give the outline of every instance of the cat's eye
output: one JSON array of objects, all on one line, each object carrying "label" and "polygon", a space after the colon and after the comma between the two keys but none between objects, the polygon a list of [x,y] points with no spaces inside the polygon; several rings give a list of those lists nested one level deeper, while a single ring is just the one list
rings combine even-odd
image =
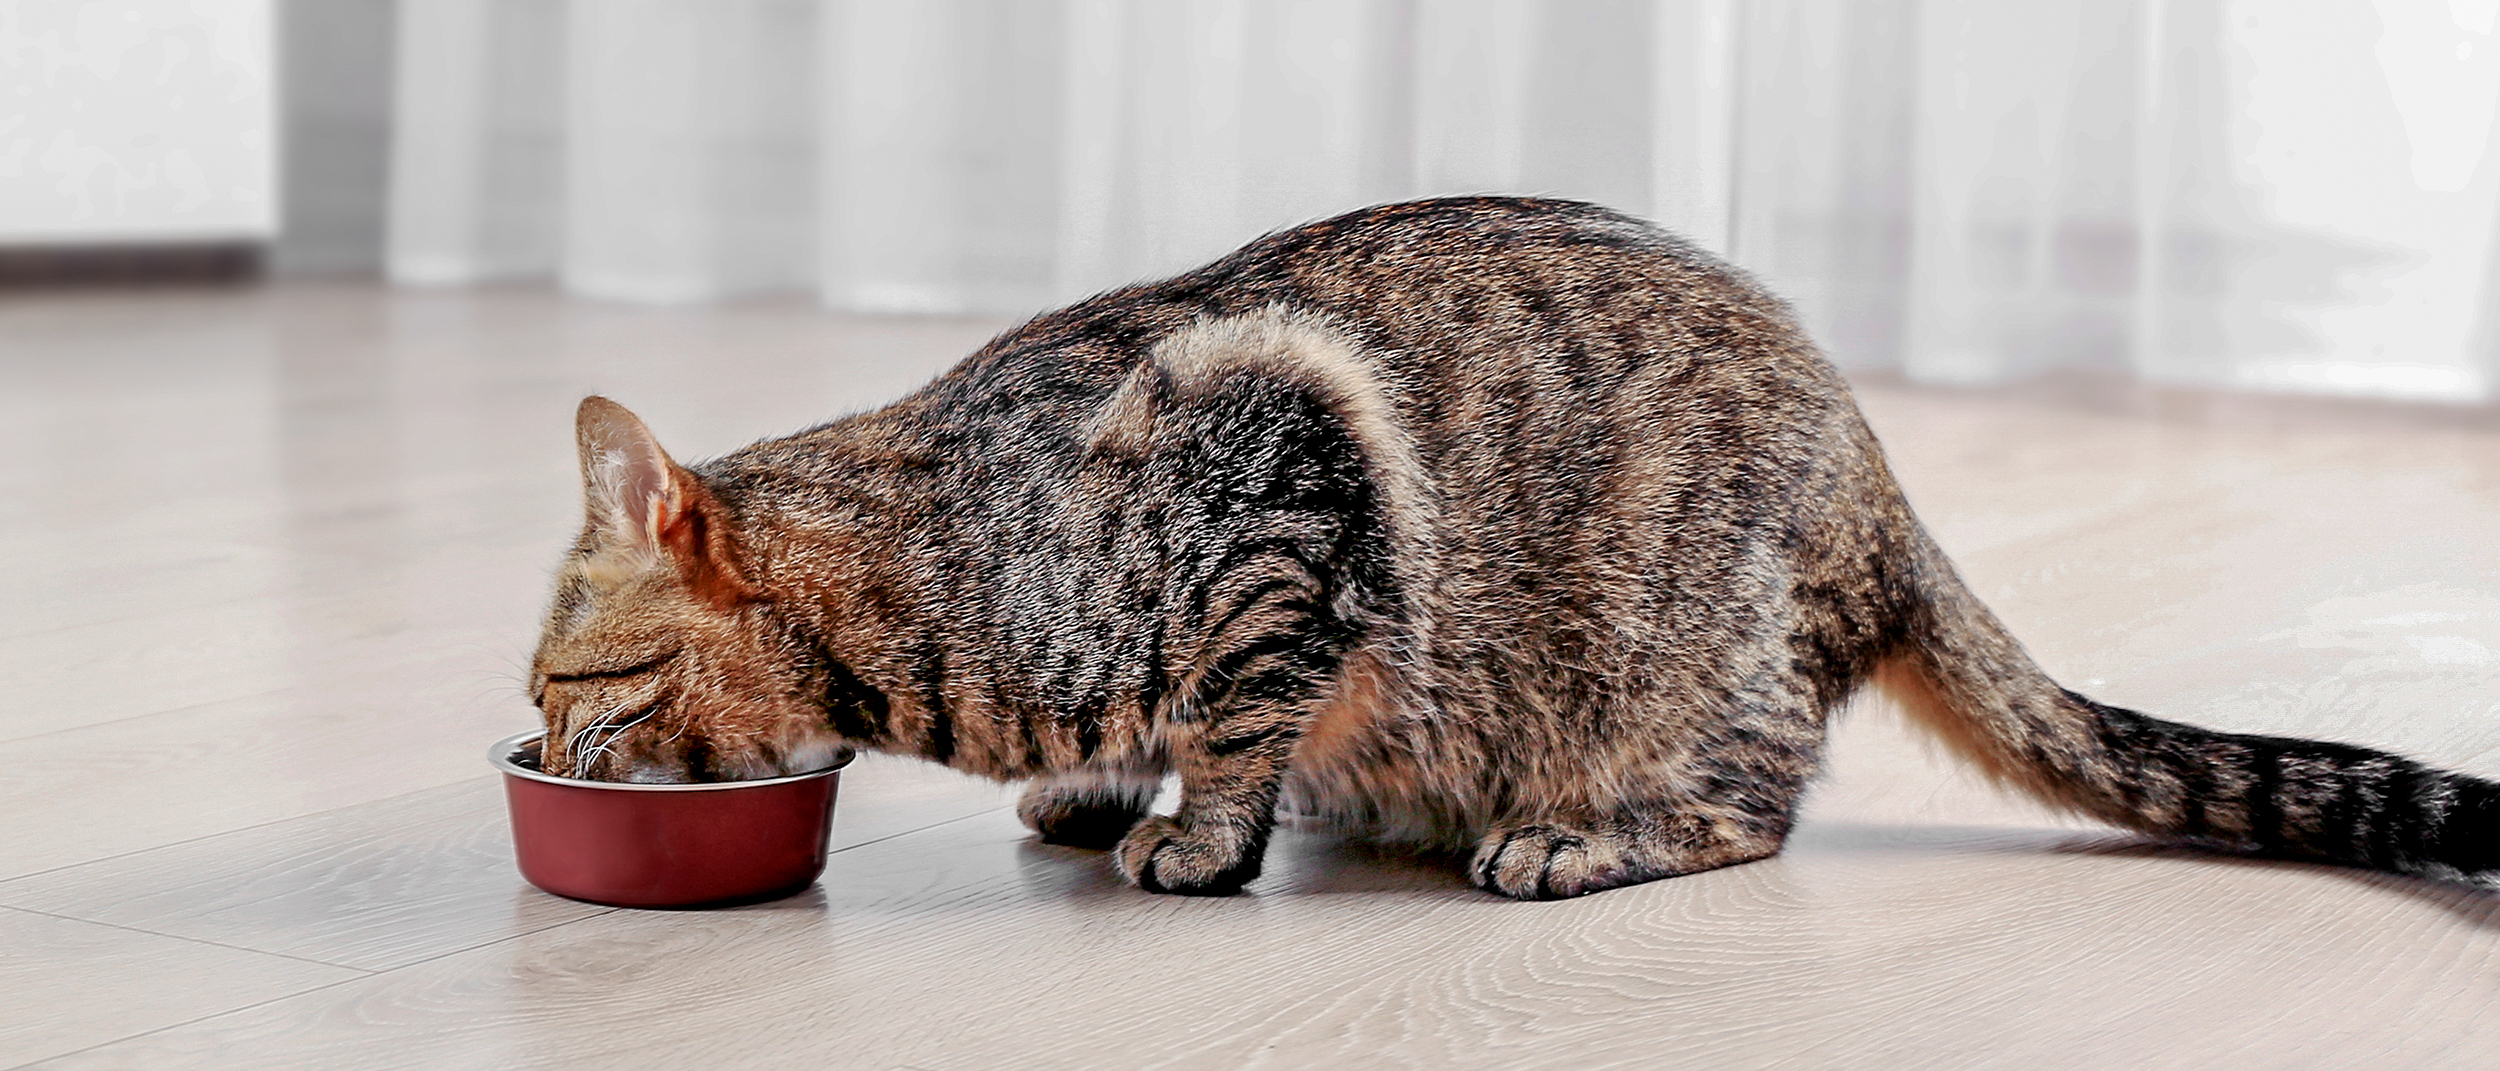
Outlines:
[{"label": "cat's eye", "polygon": [[671,652],[649,659],[628,665],[613,668],[587,669],[562,672],[551,671],[544,674],[544,680],[550,683],[558,683],[621,678],[633,676],[653,671],[675,658],[679,652]]}]

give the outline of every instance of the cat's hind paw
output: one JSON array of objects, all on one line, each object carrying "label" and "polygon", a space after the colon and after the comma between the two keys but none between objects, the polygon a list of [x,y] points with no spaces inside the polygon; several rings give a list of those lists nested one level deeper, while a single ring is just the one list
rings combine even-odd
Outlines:
[{"label": "cat's hind paw", "polygon": [[1494,830],[1481,841],[1467,871],[1473,884],[1486,891],[1521,900],[1546,900],[1567,898],[1659,876],[1635,872],[1628,867],[1614,844],[1602,836],[1558,825],[1529,824]]},{"label": "cat's hind paw", "polygon": [[1748,828],[1733,820],[1663,809],[1634,815],[1597,830],[1558,823],[1527,823],[1494,829],[1481,840],[1467,871],[1473,884],[1487,891],[1522,900],[1564,899],[1606,889],[1767,858],[1780,850],[1786,823]]},{"label": "cat's hind paw", "polygon": [[1114,857],[1119,873],[1128,881],[1145,891],[1195,895],[1228,895],[1236,892],[1259,875],[1260,853],[1246,850],[1238,837],[1212,838],[1194,834],[1170,816],[1154,816],[1143,821],[1120,840]]}]

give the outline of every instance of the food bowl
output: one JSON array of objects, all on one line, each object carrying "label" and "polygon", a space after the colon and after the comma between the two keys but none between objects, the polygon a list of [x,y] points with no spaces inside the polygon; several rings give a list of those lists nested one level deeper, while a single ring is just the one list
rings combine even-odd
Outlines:
[{"label": "food bowl", "polygon": [[488,758],[504,777],[517,861],[524,878],[545,891],[573,899],[624,907],[686,907],[754,902],[787,896],[811,885],[823,871],[840,771],[853,757],[848,751],[824,769],[772,779],[694,784],[633,784],[586,781],[548,775],[538,768],[543,729],[508,737],[494,745]]}]

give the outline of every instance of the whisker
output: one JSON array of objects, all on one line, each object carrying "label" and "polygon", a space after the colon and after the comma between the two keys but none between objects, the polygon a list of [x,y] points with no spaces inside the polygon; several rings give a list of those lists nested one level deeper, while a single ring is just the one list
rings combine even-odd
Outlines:
[{"label": "whisker", "polygon": [[581,753],[578,746],[585,736],[603,727],[609,719],[624,711],[631,700],[625,699],[618,702],[566,736],[561,745],[561,753],[571,753],[575,759],[574,769],[579,772]]},{"label": "whisker", "polygon": [[598,721],[575,736],[577,741],[585,734],[600,734],[590,742],[589,750],[576,753],[575,766],[577,772],[585,772],[600,759],[611,756],[613,746],[626,731],[649,720],[660,709],[661,703],[656,700],[636,711],[631,718],[621,722],[612,720],[626,704],[621,702]]}]

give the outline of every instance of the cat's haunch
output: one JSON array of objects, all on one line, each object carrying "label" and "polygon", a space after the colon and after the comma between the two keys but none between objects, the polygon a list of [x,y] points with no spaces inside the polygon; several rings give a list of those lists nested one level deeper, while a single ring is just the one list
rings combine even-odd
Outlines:
[{"label": "cat's haunch", "polygon": [[[1256,876],[1280,802],[1368,836],[1473,850],[1470,879],[1505,896],[1548,899],[1759,859],[1779,851],[1835,710],[1861,687],[1881,686],[1987,774],[2092,818],[2217,847],[2489,883],[2500,877],[2500,786],[2358,747],[2207,731],[2101,705],[2052,683],[1963,584],[1905,502],[1847,391],[1780,302],[1735,270],[1644,223],[1586,203],[1458,197],[1374,208],[1269,236],[1188,275],[1106,293],[1016,327],[901,402],[684,468],[621,406],[593,397],[577,416],[588,521],[561,571],[530,681],[549,728],[549,772],[610,780],[735,780],[812,766],[845,745],[909,754],[999,779],[1032,779],[1018,813],[1046,840],[1109,848],[1122,875],[1150,891],[1230,893]],[[1148,815],[1157,786],[1176,771],[1182,800],[1171,816]]]}]

